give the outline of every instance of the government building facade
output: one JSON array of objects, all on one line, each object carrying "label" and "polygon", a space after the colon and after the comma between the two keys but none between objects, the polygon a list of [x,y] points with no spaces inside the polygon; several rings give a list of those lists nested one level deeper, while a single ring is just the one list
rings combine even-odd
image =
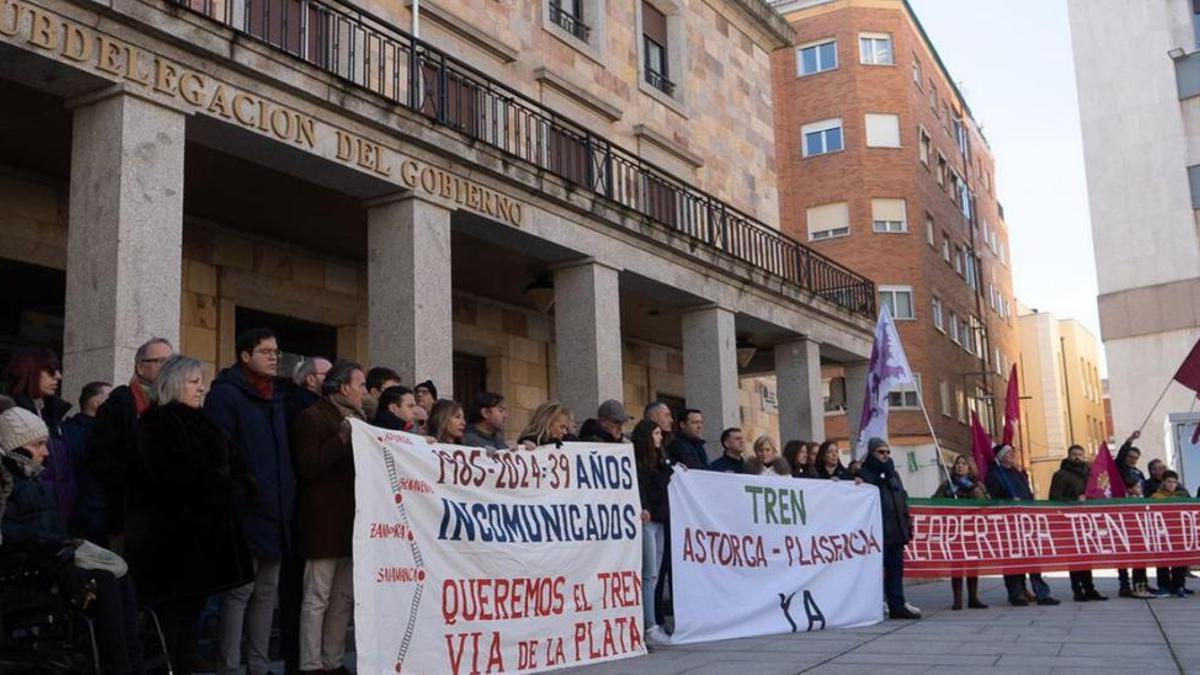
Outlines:
[{"label": "government building facade", "polygon": [[159,335],[216,369],[234,362],[234,335],[249,326],[272,326],[288,359],[317,354],[394,367],[408,384],[432,378],[442,396],[468,401],[485,388],[506,395],[516,431],[541,400],[560,398],[583,420],[605,399],[620,398],[633,413],[655,398],[702,409],[711,442],[726,425],[808,439],[825,437],[821,368],[841,367],[863,379],[877,302],[873,281],[780,233],[769,54],[793,44],[791,27],[762,0],[543,0],[421,0],[415,22],[410,2],[316,0],[0,0],[0,276],[5,286],[0,360],[21,344],[46,343],[62,352],[68,400],[89,380],[127,381],[137,345]]}]

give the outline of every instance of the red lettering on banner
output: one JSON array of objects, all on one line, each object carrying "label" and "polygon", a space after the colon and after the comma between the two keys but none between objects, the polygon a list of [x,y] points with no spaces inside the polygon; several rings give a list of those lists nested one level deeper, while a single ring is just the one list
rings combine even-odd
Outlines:
[{"label": "red lettering on banner", "polygon": [[[906,550],[906,574],[916,577],[957,576],[975,574],[995,574],[1120,567],[1156,567],[1200,564],[1200,514],[1193,502],[1131,501],[1127,503],[1086,504],[1000,504],[984,506],[957,506],[938,500],[914,500],[910,507],[913,518],[913,539]],[[819,547],[817,555],[824,555],[829,547]],[[793,556],[793,548],[788,546],[789,558]]]},{"label": "red lettering on banner", "polygon": [[573,632],[574,640],[574,658],[576,662],[583,660],[595,660],[630,653],[641,649],[641,632],[636,617],[624,617],[606,618],[595,621],[575,622]]},{"label": "red lettering on banner", "polygon": [[442,585],[442,614],[445,625],[451,626],[461,622],[515,620],[562,615],[565,604],[565,577],[549,578],[446,579]]}]

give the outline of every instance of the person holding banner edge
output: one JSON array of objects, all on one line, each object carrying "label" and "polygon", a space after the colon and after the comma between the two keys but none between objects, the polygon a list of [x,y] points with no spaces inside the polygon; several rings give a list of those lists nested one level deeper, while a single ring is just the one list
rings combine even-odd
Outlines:
[{"label": "person holding banner edge", "polygon": [[668,637],[657,621],[656,588],[659,582],[669,530],[669,504],[667,488],[673,472],[673,463],[663,453],[663,432],[659,425],[650,420],[643,420],[636,425],[632,433],[632,441],[637,469],[639,494],[643,508],[642,514],[643,536],[642,581],[644,618],[643,635],[647,644],[660,644],[668,642]]},{"label": "person holding banner edge", "polygon": [[864,460],[860,476],[861,481],[879,488],[884,535],[883,568],[884,596],[888,606],[889,617],[893,619],[920,619],[923,615],[919,609],[907,603],[904,596],[903,579],[903,563],[905,546],[912,540],[912,525],[907,502],[907,495],[900,477],[896,472],[889,444],[884,440],[875,436],[868,443],[868,454]]}]

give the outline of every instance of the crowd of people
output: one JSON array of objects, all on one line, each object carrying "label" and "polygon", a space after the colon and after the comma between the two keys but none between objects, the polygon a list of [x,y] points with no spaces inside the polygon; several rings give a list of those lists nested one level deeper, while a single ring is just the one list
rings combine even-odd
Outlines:
[{"label": "crowd of people", "polygon": [[[913,534],[905,489],[884,439],[870,439],[864,460],[843,464],[837,443],[789,440],[781,445],[764,435],[750,443],[740,427],[720,431],[720,455],[709,462],[703,411],[653,401],[635,424],[620,401],[606,401],[577,430],[572,411],[554,400],[539,405],[523,429],[510,429],[506,399],[497,393],[479,392],[470,408],[439,396],[434,381],[409,386],[390,368],[315,357],[304,358],[287,378],[279,372],[281,349],[271,329],[252,329],[236,337],[237,360],[206,383],[204,363],[176,353],[168,340],[151,339],[136,351],[129,383],[90,382],[82,388],[76,415],[58,394],[63,371],[54,352],[39,347],[19,350],[5,369],[8,397],[0,397],[0,554],[19,553],[95,620],[100,657],[107,673],[144,672],[137,617],[140,606],[152,608],[159,620],[174,673],[193,672],[203,618],[212,598],[219,598],[214,642],[217,672],[262,675],[270,670],[270,637],[278,615],[280,644],[288,673],[344,673],[347,631],[353,615],[351,539],[355,509],[350,419],[424,436],[429,440],[506,452],[572,441],[633,444],[643,513],[643,577],[645,637],[649,645],[666,640],[670,607],[670,512],[667,487],[675,471],[683,469],[847,481],[881,491],[884,596],[892,619],[918,619],[922,613],[903,598],[903,553]],[[1000,445],[986,481],[979,481],[970,458],[960,455],[934,497],[953,499],[1030,500],[1033,493],[1010,445]],[[1130,496],[1164,498],[1187,495],[1176,474],[1156,459],[1141,474],[1135,433],[1117,455]],[[1146,569],[1121,570],[1121,596],[1142,598],[1164,593],[1189,595],[1184,568],[1157,569],[1158,590],[1148,586]],[[1088,471],[1082,447],[1073,446],[1051,485],[1050,498],[1063,501],[1084,500]],[[1005,576],[1010,604],[1057,604],[1040,574]],[[1088,572],[1071,572],[1075,601],[1102,600]],[[983,608],[976,577],[966,578],[967,607]],[[953,610],[963,607],[963,578],[952,579]]]}]

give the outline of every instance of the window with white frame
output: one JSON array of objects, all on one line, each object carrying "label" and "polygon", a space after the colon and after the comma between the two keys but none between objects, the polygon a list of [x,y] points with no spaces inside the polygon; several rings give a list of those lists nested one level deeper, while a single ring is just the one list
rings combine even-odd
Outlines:
[{"label": "window with white frame", "polygon": [[922,83],[922,69],[920,61],[916,54],[913,54],[912,73],[913,83],[920,87]]},{"label": "window with white frame", "polygon": [[919,409],[921,406],[920,401],[921,381],[921,377],[919,373],[913,373],[914,382],[909,384],[897,385],[889,394],[889,408],[894,409]]},{"label": "window with white frame", "polygon": [[939,185],[944,187],[946,182],[946,176],[948,169],[947,161],[944,155],[939,150],[938,152],[936,178]]},{"label": "window with white frame", "polygon": [[1003,368],[1001,358],[1001,353],[999,347],[996,347],[994,351],[994,361],[995,373],[998,375],[1003,375]]},{"label": "window with white frame", "polygon": [[943,312],[943,305],[941,299],[936,296],[932,296],[932,313],[933,323],[936,329],[944,333],[945,331]]},{"label": "window with white frame", "polygon": [[953,414],[952,407],[950,388],[949,382],[944,380],[939,382],[940,405],[941,415],[952,418]]},{"label": "window with white frame", "polygon": [[904,199],[897,199],[875,198],[872,202],[873,231],[879,233],[907,233],[906,204]]},{"label": "window with white frame", "polygon": [[799,76],[809,75],[830,70],[836,69],[838,65],[837,56],[837,44],[834,38],[797,46],[797,72]]},{"label": "window with white frame", "polygon": [[969,353],[974,353],[976,337],[973,327],[966,319],[961,320],[960,333],[962,340],[962,347]]},{"label": "window with white frame", "polygon": [[948,317],[949,335],[951,340],[956,344],[961,344],[962,340],[960,330],[960,325],[959,318],[956,312],[950,310]]},{"label": "window with white frame", "polygon": [[930,161],[931,147],[931,139],[928,133],[924,127],[919,127],[919,160],[928,167]]},{"label": "window with white frame", "polygon": [[898,320],[908,320],[915,319],[915,314],[913,302],[912,286],[898,286],[880,285],[879,290],[879,297],[880,303],[887,306],[892,317]]},{"label": "window with white frame", "polygon": [[803,141],[803,157],[810,157],[840,151],[844,149],[842,122],[841,118],[820,121],[804,125],[801,130]]},{"label": "window with white frame", "polygon": [[860,43],[860,63],[867,65],[894,65],[894,58],[891,35],[886,33],[861,33],[859,37]]},{"label": "window with white frame", "polygon": [[925,220],[926,234],[927,244],[931,247],[936,247],[934,231],[934,221],[932,216],[928,213],[925,213]]},{"label": "window with white frame", "polygon": [[928,99],[931,107],[936,115],[938,111],[938,99],[937,88],[932,78],[929,78],[929,88]]},{"label": "window with white frame", "polygon": [[959,422],[967,425],[968,415],[966,391],[956,387],[957,409]]},{"label": "window with white frame", "polygon": [[849,207],[847,202],[836,202],[807,208],[807,222],[810,242],[850,235]]},{"label": "window with white frame", "polygon": [[961,276],[964,274],[965,262],[965,257],[963,248],[956,244],[954,247],[954,260],[956,273]]},{"label": "window with white frame", "polygon": [[866,141],[868,147],[897,148],[901,147],[899,115],[887,113],[867,113],[865,117]]},{"label": "window with white frame", "polygon": [[951,261],[951,246],[949,236],[943,232],[943,236],[941,249],[943,261],[950,265]]}]

